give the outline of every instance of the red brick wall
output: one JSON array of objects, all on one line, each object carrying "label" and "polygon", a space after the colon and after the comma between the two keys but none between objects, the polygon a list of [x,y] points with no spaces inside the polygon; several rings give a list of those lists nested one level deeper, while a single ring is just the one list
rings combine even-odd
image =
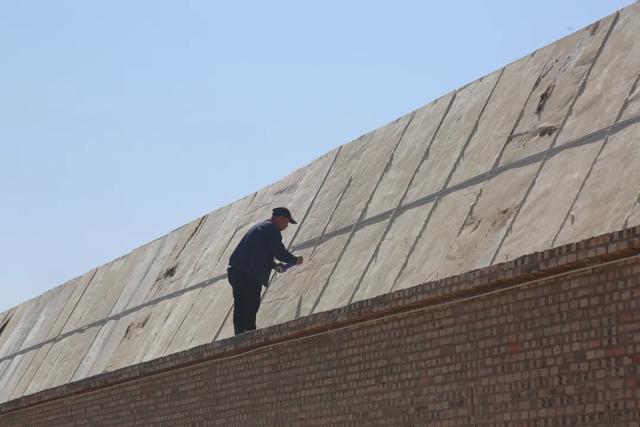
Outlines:
[{"label": "red brick wall", "polygon": [[262,426],[326,425],[459,426],[580,426],[595,425],[640,426],[640,229],[635,228],[529,256],[514,261],[416,287],[294,321],[49,390],[0,405],[0,425],[100,425],[197,424]]}]

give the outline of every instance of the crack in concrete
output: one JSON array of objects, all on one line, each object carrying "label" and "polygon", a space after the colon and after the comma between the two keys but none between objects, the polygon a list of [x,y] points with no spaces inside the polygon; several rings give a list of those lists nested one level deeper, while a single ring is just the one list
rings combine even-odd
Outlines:
[{"label": "crack in concrete", "polygon": [[[596,164],[604,150],[609,140],[609,136],[606,136],[603,141],[587,172],[587,173],[582,181],[580,186],[559,227],[552,240],[551,246],[554,246],[558,237],[563,229],[567,220],[572,212],[586,184],[589,179]],[[634,93],[640,79],[640,73],[633,83],[613,123],[618,123],[623,116],[629,104],[629,99]]]},{"label": "crack in concrete", "polygon": [[619,19],[619,12],[616,12],[615,16],[607,31],[607,32],[589,68],[585,74],[564,118],[550,145],[550,149],[544,152],[545,154],[535,174],[522,199],[518,205],[514,214],[510,219],[509,224],[498,245],[488,265],[493,264],[504,243],[511,232],[514,224],[518,216],[528,197],[536,183],[540,173],[544,167],[551,151],[556,145],[559,137],[565,125],[573,114],[574,108],[578,100],[584,92],[591,73],[602,53]]},{"label": "crack in concrete", "polygon": [[[493,163],[491,169],[498,167],[506,149],[509,145],[510,141],[514,138],[514,134],[521,122],[524,116],[525,110],[533,94],[543,80],[553,68],[553,64],[546,69],[545,68],[549,61],[548,61],[543,65],[537,78],[528,94],[512,128]],[[456,237],[460,236],[470,220],[473,214],[474,209],[481,197],[488,180],[483,183],[483,184],[477,194],[475,199],[472,203],[468,212],[457,233]],[[547,89],[542,95],[548,94],[544,98],[542,96],[536,112],[539,116],[544,106],[544,104],[551,95],[551,91]],[[475,231],[479,227],[480,223],[478,222],[472,231]],[[554,86],[553,83],[550,87]]]}]

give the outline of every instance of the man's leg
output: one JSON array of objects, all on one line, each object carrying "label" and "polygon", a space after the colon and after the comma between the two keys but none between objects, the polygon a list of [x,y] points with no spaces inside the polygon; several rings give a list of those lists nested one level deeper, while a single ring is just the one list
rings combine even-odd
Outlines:
[{"label": "man's leg", "polygon": [[228,280],[232,287],[234,300],[233,313],[233,317],[234,331],[235,335],[245,332],[245,328],[243,316],[243,312],[246,311],[246,301],[247,299],[243,291],[246,285],[238,273],[232,269],[227,269],[228,276]]},{"label": "man's leg", "polygon": [[244,307],[243,303],[245,298],[242,298],[242,293],[239,287],[234,286],[233,289],[234,304],[233,309],[233,317],[234,331],[235,335],[239,335],[245,331],[243,322],[242,313]]},{"label": "man's leg", "polygon": [[261,286],[254,284],[249,288],[247,294],[247,300],[245,322],[244,326],[246,331],[252,330],[256,330],[256,318],[260,303],[261,291]]}]

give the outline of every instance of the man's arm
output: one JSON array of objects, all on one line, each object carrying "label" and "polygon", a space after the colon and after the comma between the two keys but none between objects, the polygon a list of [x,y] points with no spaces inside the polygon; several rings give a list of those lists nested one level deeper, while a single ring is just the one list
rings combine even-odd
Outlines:
[{"label": "man's arm", "polygon": [[269,233],[268,239],[268,243],[269,249],[271,253],[274,257],[280,261],[287,263],[297,263],[299,259],[287,250],[282,242],[282,238],[280,233],[276,230],[273,231]]}]

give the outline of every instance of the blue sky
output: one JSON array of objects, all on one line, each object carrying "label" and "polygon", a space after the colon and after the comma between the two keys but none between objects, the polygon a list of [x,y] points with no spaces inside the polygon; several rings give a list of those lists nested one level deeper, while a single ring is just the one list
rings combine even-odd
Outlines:
[{"label": "blue sky", "polygon": [[0,257],[2,264],[0,312],[162,235],[187,222],[273,182],[329,150],[402,115],[631,3],[627,0],[445,1],[253,1],[5,1],[0,3]]}]

